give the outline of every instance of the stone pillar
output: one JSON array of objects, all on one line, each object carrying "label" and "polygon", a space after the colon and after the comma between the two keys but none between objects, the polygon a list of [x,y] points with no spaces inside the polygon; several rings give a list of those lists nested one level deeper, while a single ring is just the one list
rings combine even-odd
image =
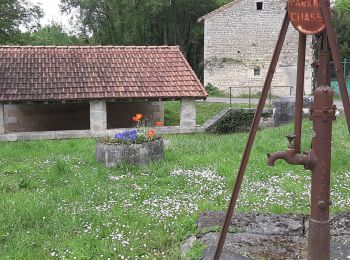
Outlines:
[{"label": "stone pillar", "polygon": [[181,99],[180,118],[180,126],[183,127],[195,127],[196,125],[196,99],[184,98],[182,99]]},{"label": "stone pillar", "polygon": [[0,135],[4,134],[5,132],[5,126],[4,111],[4,104],[0,103]]},{"label": "stone pillar", "polygon": [[99,132],[107,130],[107,116],[106,101],[90,101],[90,130],[93,132]]}]

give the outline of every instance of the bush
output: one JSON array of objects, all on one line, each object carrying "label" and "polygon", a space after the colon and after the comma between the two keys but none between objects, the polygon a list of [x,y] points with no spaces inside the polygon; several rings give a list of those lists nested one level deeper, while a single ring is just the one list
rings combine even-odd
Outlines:
[{"label": "bush", "polygon": [[223,91],[220,90],[216,87],[210,83],[208,83],[206,87],[205,85],[205,89],[209,96],[220,96],[224,94]]},{"label": "bush", "polygon": [[[242,132],[249,131],[253,121],[256,110],[254,109],[230,109],[226,114],[217,124],[214,131],[215,133],[222,134]],[[262,114],[262,118],[265,119],[272,116],[272,110],[265,110]]]},{"label": "bush", "polygon": [[218,123],[216,127],[216,133],[223,134],[240,132],[247,131],[249,130],[253,120],[255,112],[255,110],[243,109],[236,110],[238,109],[234,110],[230,110]]}]

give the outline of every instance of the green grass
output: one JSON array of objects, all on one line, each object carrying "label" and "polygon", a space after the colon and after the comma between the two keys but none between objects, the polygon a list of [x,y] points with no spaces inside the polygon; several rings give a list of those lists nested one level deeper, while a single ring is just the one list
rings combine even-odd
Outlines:
[{"label": "green grass", "polygon": [[[179,247],[188,237],[197,233],[195,222],[200,211],[208,210],[225,210],[233,185],[247,137],[246,133],[219,136],[206,134],[166,136],[165,160],[145,166],[135,166],[125,165],[108,169],[95,161],[95,141],[90,139],[76,140],[65,140],[1,143],[0,152],[0,246],[1,258],[20,259],[46,259],[54,256],[60,258],[122,259],[122,256],[129,259],[155,258],[176,259],[180,257]],[[266,166],[266,153],[287,149],[284,135],[292,133],[293,125],[264,130],[258,133],[238,203],[238,210],[242,212],[309,213],[309,195],[310,173],[299,166],[291,166],[279,160],[274,168]],[[350,211],[350,172],[349,168],[350,148],[350,140],[344,119],[340,119],[334,123],[332,180],[333,200],[332,212]],[[303,142],[308,149],[311,136],[311,123],[305,120]],[[203,245],[197,244],[189,254],[195,258],[199,255]]]},{"label": "green grass", "polygon": [[[225,103],[218,103],[200,102],[196,102],[197,118],[197,125],[202,125],[209,119],[224,109],[229,107],[229,104]],[[164,118],[166,126],[175,126],[179,125],[180,121],[180,101],[169,101],[164,103]],[[233,104],[233,108],[247,108],[249,104]]]}]

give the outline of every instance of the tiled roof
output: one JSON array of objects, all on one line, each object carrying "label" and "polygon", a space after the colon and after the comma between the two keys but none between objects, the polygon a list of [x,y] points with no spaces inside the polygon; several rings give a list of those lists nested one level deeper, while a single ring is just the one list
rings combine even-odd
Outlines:
[{"label": "tiled roof", "polygon": [[159,47],[133,46],[128,47],[114,46],[71,46],[67,47],[45,46],[0,46],[0,102],[41,101],[108,99],[160,99],[188,97],[199,98],[205,98],[207,94],[178,47],[163,46]]},{"label": "tiled roof", "polygon": [[201,22],[208,18],[209,18],[220,12],[221,12],[238,3],[239,2],[241,1],[239,0],[235,0],[231,2],[228,2],[230,3],[224,5],[217,9],[216,9],[213,11],[203,16],[198,19],[198,22]]}]

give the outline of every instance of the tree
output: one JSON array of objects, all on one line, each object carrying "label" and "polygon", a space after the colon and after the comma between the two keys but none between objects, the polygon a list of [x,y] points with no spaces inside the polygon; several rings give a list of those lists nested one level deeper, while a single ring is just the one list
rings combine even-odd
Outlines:
[{"label": "tree", "polygon": [[336,0],[335,5],[333,9],[333,23],[335,30],[336,36],[340,51],[340,54],[342,58],[349,58],[350,56],[350,0]]},{"label": "tree", "polygon": [[350,12],[350,0],[336,0],[335,3],[335,8],[337,11]]},{"label": "tree", "polygon": [[83,27],[82,30],[91,32],[95,41],[101,44],[132,45],[180,45],[182,51],[198,75],[201,75],[203,55],[203,24],[198,24],[197,19],[206,14],[219,7],[218,1],[223,4],[231,1],[229,0],[61,0],[63,12],[69,12],[73,8],[77,8],[80,12],[80,20]]},{"label": "tree", "polygon": [[346,12],[335,10],[333,13],[333,23],[335,30],[337,41],[339,48],[341,57],[344,58],[349,58],[350,56],[350,12]]},{"label": "tree", "polygon": [[59,46],[66,45],[83,45],[87,43],[75,36],[68,35],[59,24],[52,23],[52,24],[38,29],[30,33],[22,35],[23,41],[22,39],[22,44],[35,45],[55,45]]},{"label": "tree", "polygon": [[30,4],[27,0],[0,0],[0,44],[9,43],[21,43],[21,29],[25,29],[29,31],[39,26],[39,20],[43,14],[41,8],[37,5]]}]

